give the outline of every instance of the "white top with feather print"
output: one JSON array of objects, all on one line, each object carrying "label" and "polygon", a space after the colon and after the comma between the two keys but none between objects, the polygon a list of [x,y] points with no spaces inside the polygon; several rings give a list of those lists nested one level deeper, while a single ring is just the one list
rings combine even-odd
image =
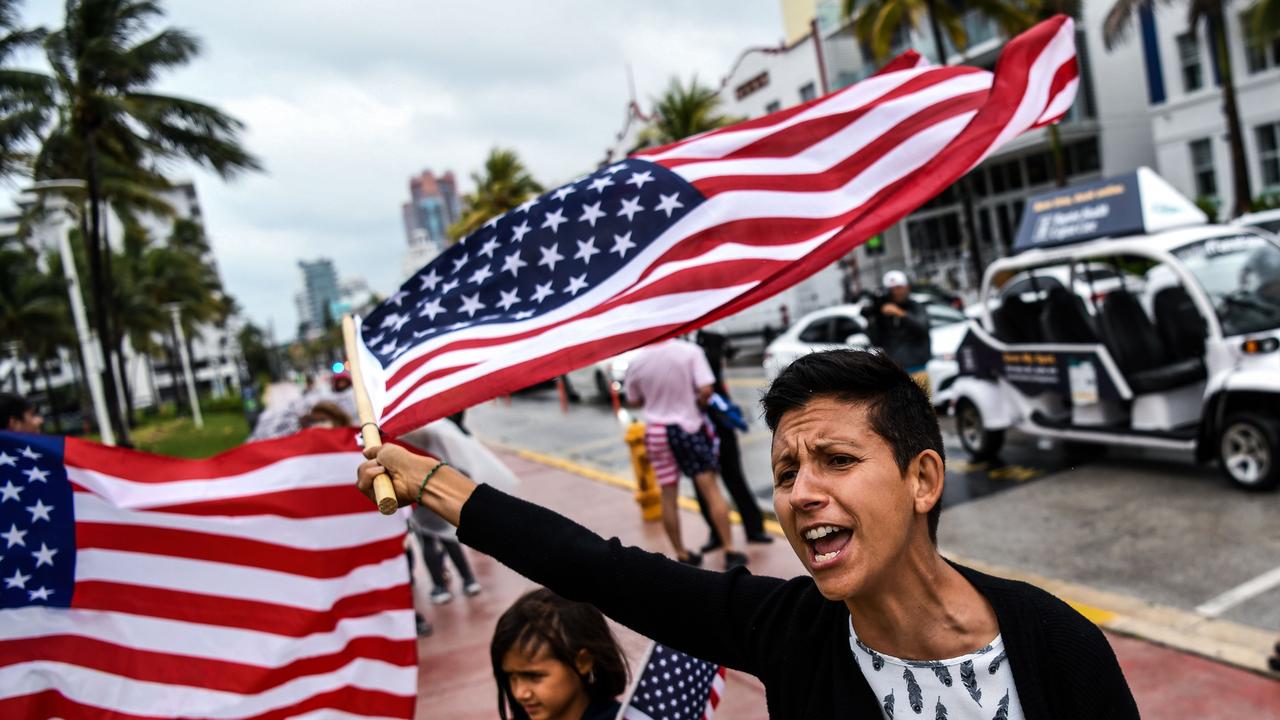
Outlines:
[{"label": "white top with feather print", "polygon": [[957,658],[942,660],[903,660],[874,651],[859,640],[850,619],[850,645],[856,663],[880,702],[882,715],[885,720],[904,720],[922,718],[926,720],[1025,720],[1001,636],[977,651]]}]

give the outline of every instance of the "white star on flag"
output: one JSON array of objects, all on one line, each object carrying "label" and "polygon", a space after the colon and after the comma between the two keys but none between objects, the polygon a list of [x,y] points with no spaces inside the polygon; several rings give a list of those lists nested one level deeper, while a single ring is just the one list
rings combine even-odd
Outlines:
[{"label": "white star on flag", "polygon": [[563,214],[562,208],[558,208],[551,212],[547,213],[544,217],[544,221],[541,227],[544,228],[550,227],[554,233],[558,233],[558,226],[567,221]]},{"label": "white star on flag", "polygon": [[421,285],[419,290],[426,291],[434,291],[437,286],[442,279],[433,268],[431,272],[424,276],[418,278]]},{"label": "white star on flag", "polygon": [[467,312],[470,317],[474,317],[476,312],[485,308],[487,306],[479,302],[479,293],[469,296],[463,295],[462,299],[463,305],[459,308],[459,312]]},{"label": "white star on flag", "polygon": [[525,235],[533,229],[531,227],[528,222],[523,220],[521,224],[512,228],[513,234],[513,238],[512,242],[519,243]]},{"label": "white star on flag", "polygon": [[557,245],[554,243],[547,247],[539,247],[542,257],[538,264],[540,266],[547,265],[551,271],[555,271],[555,266],[559,261],[565,258],[559,253]]},{"label": "white star on flag", "polygon": [[31,579],[31,575],[24,575],[16,568],[14,574],[11,578],[5,578],[6,589],[19,588],[25,589],[25,583]]},{"label": "white star on flag", "polygon": [[509,291],[504,290],[500,290],[501,299],[497,304],[504,312],[509,310],[511,306],[520,302],[517,289],[513,289]]},{"label": "white star on flag", "polygon": [[47,483],[48,472],[37,467],[33,467],[33,468],[21,471],[28,476],[28,483],[37,482]]},{"label": "white star on flag", "polygon": [[459,281],[455,279],[451,279],[443,285],[441,289],[441,293],[446,295],[451,292],[458,287]]},{"label": "white star on flag", "polygon": [[522,259],[518,251],[506,257],[500,272],[510,272],[513,277],[518,277],[519,269],[528,265]]},{"label": "white star on flag", "polygon": [[445,311],[438,298],[430,301],[421,306],[420,312],[428,316],[429,321],[433,321],[437,315]]},{"label": "white star on flag", "polygon": [[621,235],[614,235],[614,245],[609,253],[618,253],[620,257],[624,257],[628,250],[633,248],[637,245],[631,241],[631,231]]},{"label": "white star on flag", "polygon": [[674,210],[685,207],[677,198],[679,193],[672,193],[670,194],[659,194],[660,200],[658,204],[654,207],[654,211],[663,211],[669,219]]},{"label": "white star on flag", "polygon": [[12,481],[6,481],[6,484],[0,488],[0,502],[7,501],[11,499],[20,500],[19,496],[23,488],[13,485]]},{"label": "white star on flag", "polygon": [[393,303],[398,306],[400,306],[402,302],[410,294],[402,290],[398,291],[388,298],[388,301]]},{"label": "white star on flag", "polygon": [[626,166],[624,162],[619,162],[612,165],[605,169],[603,173],[611,175],[625,168]]},{"label": "white star on flag", "polygon": [[557,201],[563,202],[568,195],[574,193],[575,189],[571,183],[562,187],[555,191],[552,195]]},{"label": "white star on flag", "polygon": [[630,177],[625,183],[635,185],[637,189],[641,189],[645,183],[655,180],[654,179],[651,172],[647,170],[639,173],[633,172]]},{"label": "white star on flag", "polygon": [[545,298],[553,293],[552,288],[551,290],[552,281],[548,281],[544,284],[537,284],[532,299],[536,302],[540,304]]},{"label": "white star on flag", "polygon": [[611,177],[606,176],[602,176],[594,179],[589,185],[590,190],[602,191],[604,188],[615,184]]},{"label": "white star on flag", "polygon": [[589,264],[592,256],[601,252],[594,247],[595,240],[594,236],[585,241],[576,241],[578,249],[573,259],[580,259]]},{"label": "white star on flag", "polygon": [[584,204],[583,209],[583,214],[578,220],[588,222],[594,229],[597,219],[604,217],[605,213],[601,209],[601,203],[599,201],[591,205]]},{"label": "white star on flag", "polygon": [[405,319],[404,316],[397,313],[392,313],[383,318],[380,328],[383,329],[390,327],[394,327],[394,331],[398,331],[402,326]]},{"label": "white star on flag", "polygon": [[7,543],[6,547],[11,548],[15,545],[21,545],[25,547],[25,543],[24,538],[28,531],[21,531],[16,528],[16,524],[11,524],[9,531],[5,533],[0,533],[0,538],[5,539]]},{"label": "white star on flag", "polygon": [[516,208],[513,212],[526,212],[539,202],[539,197],[533,197],[523,203]]},{"label": "white star on flag", "polygon": [[16,457],[9,455],[6,453],[0,452],[0,466],[6,466],[4,465],[12,466],[16,467]]},{"label": "white star on flag", "polygon": [[489,265],[484,265],[475,271],[468,280],[468,283],[480,284],[492,276]]},{"label": "white star on flag", "polygon": [[621,216],[625,215],[629,221],[633,221],[634,215],[644,209],[640,204],[638,196],[630,199],[622,198],[622,207],[616,215]]},{"label": "white star on flag", "polygon": [[495,236],[486,241],[478,252],[478,254],[483,256],[492,257],[494,252],[500,245]]},{"label": "white star on flag", "polygon": [[570,278],[568,286],[562,291],[574,296],[580,291],[587,286],[586,277],[586,273],[578,276]]},{"label": "white star on flag", "polygon": [[460,271],[463,266],[468,262],[469,258],[468,254],[463,254],[461,257],[457,258],[453,261],[453,265],[452,272],[456,274]]},{"label": "white star on flag", "polygon": [[41,600],[48,600],[53,591],[45,586],[42,586],[35,591],[29,591],[29,599],[33,601],[38,599]]},{"label": "white star on flag", "polygon": [[31,552],[36,559],[36,563],[35,567],[38,568],[46,564],[52,567],[54,565],[53,560],[53,556],[57,554],[58,550],[53,548],[49,548],[43,541],[39,550]]},{"label": "white star on flag", "polygon": [[33,451],[31,447],[27,446],[25,449],[20,452],[21,455],[31,460],[38,460],[42,455]]},{"label": "white star on flag", "polygon": [[54,509],[54,506],[42,504],[44,503],[38,498],[36,504],[26,508],[32,515],[32,523],[42,519],[46,521],[50,521],[50,511]]}]

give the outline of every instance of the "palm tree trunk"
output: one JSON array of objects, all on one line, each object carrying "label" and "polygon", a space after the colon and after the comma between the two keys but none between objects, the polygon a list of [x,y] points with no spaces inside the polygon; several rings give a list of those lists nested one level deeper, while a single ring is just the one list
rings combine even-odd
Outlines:
[{"label": "palm tree trunk", "polygon": [[53,388],[47,366],[47,358],[42,358],[39,363],[40,373],[45,385],[46,391],[46,397],[49,405],[52,430],[55,434],[63,434],[58,416],[59,415]]},{"label": "palm tree trunk", "polygon": [[184,398],[185,394],[179,390],[181,381],[178,376],[179,370],[179,344],[176,332],[172,328],[172,323],[168,333],[170,338],[169,353],[169,357],[171,388],[174,394],[176,407],[180,408],[185,406]]},{"label": "palm tree trunk", "polygon": [[1054,123],[1048,126],[1048,132],[1052,157],[1053,158],[1055,183],[1057,187],[1065,187],[1067,184],[1067,180],[1064,151],[1059,127],[1058,123]]},{"label": "palm tree trunk", "polygon": [[944,66],[948,64],[947,59],[941,26],[937,16],[936,8],[938,0],[926,0],[928,11],[929,23],[935,48],[938,64]]},{"label": "palm tree trunk", "polygon": [[1216,48],[1215,58],[1222,84],[1223,112],[1226,119],[1232,167],[1233,195],[1232,217],[1237,217],[1248,212],[1252,201],[1252,194],[1246,158],[1233,71],[1226,31],[1225,15],[1222,2],[1216,2],[1209,17],[1210,31],[1214,36]]},{"label": "palm tree trunk", "polygon": [[88,153],[87,182],[90,207],[90,225],[86,240],[86,253],[89,263],[92,296],[94,301],[99,347],[106,365],[103,374],[105,402],[109,420],[115,432],[118,443],[123,446],[130,446],[128,428],[121,415],[114,372],[111,371],[111,344],[109,297],[107,286],[109,279],[104,274],[101,243],[100,190],[98,174],[98,161],[94,138],[91,133],[87,143]]}]

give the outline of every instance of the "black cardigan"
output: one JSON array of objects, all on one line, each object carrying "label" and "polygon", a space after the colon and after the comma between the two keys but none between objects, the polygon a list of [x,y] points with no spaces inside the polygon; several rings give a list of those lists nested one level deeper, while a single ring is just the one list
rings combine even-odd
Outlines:
[{"label": "black cardigan", "polygon": [[[757,576],[740,567],[723,573],[693,568],[659,555],[603,538],[556,513],[481,484],[462,508],[458,539],[569,599],[590,603],[621,624],[678,650],[757,676],[765,686],[771,719],[880,718],[880,705],[853,658],[849,644],[848,611],[843,603],[824,599],[810,576],[787,580]],[[1111,648],[1100,630],[1063,602],[1032,585],[993,577],[955,566],[993,606],[1026,718],[1071,720],[1139,717],[1137,708]]]}]

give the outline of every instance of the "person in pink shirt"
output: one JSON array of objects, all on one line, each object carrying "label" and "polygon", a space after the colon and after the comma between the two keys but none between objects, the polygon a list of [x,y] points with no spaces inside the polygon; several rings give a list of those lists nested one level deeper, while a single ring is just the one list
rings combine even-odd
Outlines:
[{"label": "person in pink shirt", "polygon": [[715,437],[702,411],[713,391],[714,375],[701,348],[684,340],[672,339],[646,347],[631,360],[625,379],[625,393],[630,404],[643,406],[643,417],[646,427],[645,444],[650,461],[655,471],[661,494],[663,525],[680,561],[694,565],[701,565],[701,556],[685,547],[682,540],[678,511],[678,481],[681,473],[691,477],[705,499],[716,531],[724,545],[726,569],[747,563],[746,555],[735,550],[729,528],[728,507],[717,483],[718,468]]}]

